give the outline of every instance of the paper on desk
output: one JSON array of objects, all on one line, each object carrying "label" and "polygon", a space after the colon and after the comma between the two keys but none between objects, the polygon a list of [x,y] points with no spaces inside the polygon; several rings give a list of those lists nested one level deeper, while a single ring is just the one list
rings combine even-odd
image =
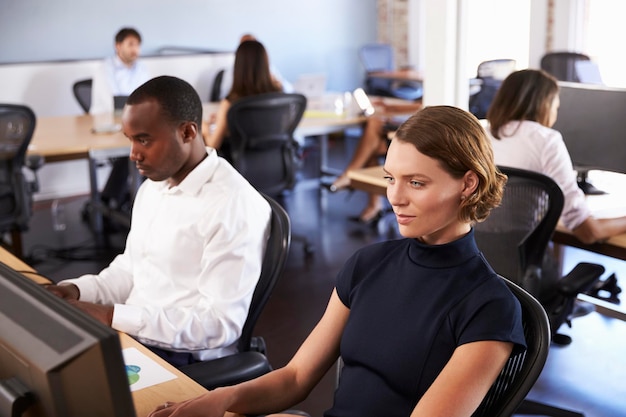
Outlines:
[{"label": "paper on desk", "polygon": [[135,391],[155,385],[176,378],[176,376],[148,357],[135,348],[127,348],[122,350],[131,391]]}]

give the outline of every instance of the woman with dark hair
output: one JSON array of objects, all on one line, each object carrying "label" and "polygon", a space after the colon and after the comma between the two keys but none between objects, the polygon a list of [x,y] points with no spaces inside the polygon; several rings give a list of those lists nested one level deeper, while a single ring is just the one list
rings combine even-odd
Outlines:
[{"label": "woman with dark hair", "polygon": [[494,99],[487,113],[488,133],[491,137],[495,160],[498,165],[514,167],[539,172],[552,178],[559,186],[563,192],[565,200],[561,221],[583,243],[594,243],[616,235],[626,233],[626,217],[607,219],[597,219],[592,216],[586,202],[584,192],[577,186],[576,173],[561,133],[551,128],[556,121],[560,102],[557,80],[553,76],[542,70],[527,69],[511,73],[503,82]]},{"label": "woman with dark hair", "polygon": [[246,40],[241,42],[236,52],[235,57],[232,88],[226,97],[221,101],[215,117],[215,123],[213,129],[206,125],[202,128],[206,145],[221,151],[224,140],[228,135],[227,114],[233,102],[244,97],[266,93],[282,91],[282,85],[271,75],[268,55],[263,45],[255,40]]},{"label": "woman with dark hair", "polygon": [[222,417],[226,410],[245,415],[254,415],[284,410],[303,400],[341,355],[344,364],[332,407],[324,415],[328,417],[346,416],[469,417],[478,407],[514,349],[525,349],[520,307],[516,298],[488,264],[476,246],[472,224],[485,219],[492,208],[500,203],[506,177],[495,168],[489,140],[477,119],[466,111],[454,107],[436,106],[419,111],[400,126],[390,145],[384,167],[388,183],[387,197],[395,213],[403,239],[382,242],[360,249],[345,264],[339,274],[324,315],[287,365],[258,378],[238,385],[219,388],[185,402],[164,404],[152,413],[152,417],[199,416]]}]

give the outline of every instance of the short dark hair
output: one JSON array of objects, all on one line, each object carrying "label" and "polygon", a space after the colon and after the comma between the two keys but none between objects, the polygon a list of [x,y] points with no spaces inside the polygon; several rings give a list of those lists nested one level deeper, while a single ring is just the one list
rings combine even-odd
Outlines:
[{"label": "short dark hair", "polygon": [[171,123],[176,124],[189,121],[195,122],[200,130],[201,126],[202,116],[202,103],[198,94],[194,88],[187,82],[181,79],[171,76],[160,76],[152,79],[143,84],[133,91],[127,100],[126,104],[129,105],[137,104],[152,99],[156,100],[160,105],[163,114]]},{"label": "short dark hair", "polygon": [[131,36],[137,38],[140,44],[142,41],[141,36],[137,30],[133,28],[125,27],[127,28],[123,28],[118,31],[115,37],[115,43],[118,44],[123,42],[127,37]]}]

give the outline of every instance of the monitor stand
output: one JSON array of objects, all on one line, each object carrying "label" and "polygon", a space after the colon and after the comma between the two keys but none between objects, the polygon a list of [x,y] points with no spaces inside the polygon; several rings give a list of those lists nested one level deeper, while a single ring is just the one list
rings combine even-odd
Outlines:
[{"label": "monitor stand", "polygon": [[577,168],[577,181],[578,185],[583,191],[585,195],[597,195],[606,194],[606,192],[597,188],[587,180],[588,178],[588,169],[583,169]]}]

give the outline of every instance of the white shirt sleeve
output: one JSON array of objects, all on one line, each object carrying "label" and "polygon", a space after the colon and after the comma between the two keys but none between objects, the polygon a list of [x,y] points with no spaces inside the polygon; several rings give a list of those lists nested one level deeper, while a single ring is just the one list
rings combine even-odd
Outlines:
[{"label": "white shirt sleeve", "polygon": [[572,163],[569,153],[561,135],[558,131],[552,130],[553,136],[541,153],[541,162],[544,174],[550,177],[558,184],[562,191],[564,196],[564,205],[561,217],[561,221],[568,229],[572,230],[577,227],[591,215],[590,211],[585,199],[584,193],[577,184],[577,175]]},{"label": "white shirt sleeve", "polygon": [[94,72],[92,82],[92,93],[91,106],[89,112],[91,114],[108,113],[108,114],[112,113],[114,109],[113,102],[113,93],[108,81],[106,66],[105,62],[103,61]]}]

